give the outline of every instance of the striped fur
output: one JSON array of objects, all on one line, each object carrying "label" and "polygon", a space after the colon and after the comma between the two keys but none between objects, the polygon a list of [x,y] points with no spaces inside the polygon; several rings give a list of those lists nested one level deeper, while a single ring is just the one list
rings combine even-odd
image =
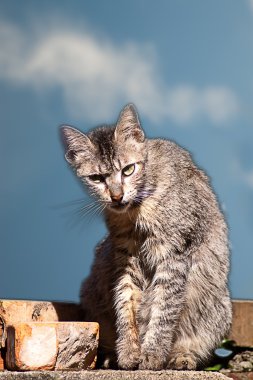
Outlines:
[{"label": "striped fur", "polygon": [[[115,366],[125,369],[195,369],[204,365],[217,345],[228,332],[231,321],[231,306],[227,285],[229,258],[227,227],[207,177],[193,162],[189,153],[171,141],[159,139],[146,139],[140,125],[137,113],[132,105],[128,105],[122,111],[116,125],[98,128],[85,135],[73,128],[63,127],[63,138],[66,148],[66,157],[79,176],[102,204],[108,229],[108,236],[98,245],[94,262],[89,277],[83,282],[81,290],[81,301],[88,320],[98,321],[101,325],[100,348],[100,362],[105,367]],[[125,177],[122,171],[127,165],[136,163],[134,174]],[[102,174],[102,182],[96,183],[88,176]],[[111,199],[120,194],[122,199],[116,204]]]}]

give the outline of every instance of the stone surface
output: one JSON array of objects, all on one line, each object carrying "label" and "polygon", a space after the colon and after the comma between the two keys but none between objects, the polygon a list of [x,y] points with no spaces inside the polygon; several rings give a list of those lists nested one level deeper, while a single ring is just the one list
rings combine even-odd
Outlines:
[{"label": "stone surface", "polygon": [[9,372],[5,371],[0,373],[0,380],[229,380],[226,376],[216,372],[215,373],[198,371],[126,371],[104,370],[93,370],[95,371],[65,372],[57,372],[59,371],[50,372],[46,371],[42,372]]},{"label": "stone surface", "polygon": [[229,361],[228,366],[231,372],[235,372],[253,371],[253,351],[251,351],[247,350],[237,354]]},{"label": "stone surface", "polygon": [[224,374],[230,378],[234,379],[235,380],[253,380],[253,372],[246,372],[242,373],[232,373]]},{"label": "stone surface", "polygon": [[85,369],[92,369],[95,367],[98,342],[98,324],[85,322],[31,322],[29,323],[18,323],[8,327],[7,332],[7,343],[6,366],[9,370],[20,370],[24,371],[33,370],[49,370],[58,369],[63,370],[72,369],[76,370]]}]

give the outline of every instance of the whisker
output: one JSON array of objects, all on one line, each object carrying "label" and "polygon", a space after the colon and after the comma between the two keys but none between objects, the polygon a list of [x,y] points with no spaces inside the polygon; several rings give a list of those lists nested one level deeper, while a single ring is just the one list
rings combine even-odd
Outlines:
[{"label": "whisker", "polygon": [[85,198],[84,198],[73,200],[52,205],[51,208],[56,209],[69,207],[74,206],[78,204],[87,202],[90,199],[87,197]]},{"label": "whisker", "polygon": [[85,208],[80,208],[82,209],[78,210],[78,214],[81,216],[87,216],[95,210],[93,209],[97,209],[95,208],[100,207],[100,205],[96,203],[92,203],[94,204],[89,205],[89,207]]},{"label": "whisker", "polygon": [[90,203],[86,205],[85,205],[80,208],[80,211],[84,211],[93,207],[95,207],[93,206],[100,203],[100,201],[95,201]]},{"label": "whisker", "polygon": [[87,198],[78,199],[66,202],[53,206],[54,209],[68,209],[64,213],[60,212],[63,217],[67,217],[67,228],[73,228],[79,225],[83,225],[84,221],[85,224],[91,222],[97,216],[101,215],[104,210],[109,202],[104,200],[98,199],[91,200],[88,196]]},{"label": "whisker", "polygon": [[100,215],[100,211],[104,208],[102,207],[106,207],[105,205],[99,204],[100,205],[96,205],[92,210],[90,213],[89,218],[90,223],[94,218],[96,216]]}]

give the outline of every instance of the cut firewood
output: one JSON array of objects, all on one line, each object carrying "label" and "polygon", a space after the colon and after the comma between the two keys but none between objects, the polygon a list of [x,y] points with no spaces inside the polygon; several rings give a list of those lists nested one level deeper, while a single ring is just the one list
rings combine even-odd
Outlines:
[{"label": "cut firewood", "polygon": [[78,370],[91,369],[95,368],[98,343],[99,328],[97,323],[89,322],[31,322],[29,323],[16,323],[8,327],[7,332],[7,344],[6,365],[7,369],[12,370],[30,371],[33,370]]}]

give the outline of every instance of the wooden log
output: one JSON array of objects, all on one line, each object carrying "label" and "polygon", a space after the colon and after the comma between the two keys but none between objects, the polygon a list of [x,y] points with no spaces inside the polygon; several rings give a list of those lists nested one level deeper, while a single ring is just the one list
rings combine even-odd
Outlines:
[{"label": "wooden log", "polygon": [[97,323],[89,322],[32,322],[28,323],[16,323],[12,326],[9,326],[7,330],[7,344],[6,365],[7,369],[14,371],[51,370],[82,370],[95,368],[98,343],[99,328]]},{"label": "wooden log", "polygon": [[[80,306],[73,303],[55,302],[4,300],[0,300],[0,371],[3,366],[4,356],[2,347],[6,346],[7,327],[18,322],[33,322],[38,321],[43,322],[72,321],[79,321],[83,320]],[[237,345],[244,346],[253,346],[253,301],[247,300],[233,300],[233,322],[229,338],[235,340]]]},{"label": "wooden log", "polygon": [[236,344],[240,346],[253,346],[253,300],[234,300],[232,304],[233,306],[233,318],[231,331],[229,337],[230,339],[235,340]]},{"label": "wooden log", "polygon": [[3,351],[1,349],[0,352],[0,371],[4,370],[5,368],[3,355]]},{"label": "wooden log", "polygon": [[71,321],[81,321],[82,319],[80,306],[74,303],[55,302],[37,301],[15,300],[0,300],[0,348],[5,346],[6,339],[7,327],[15,323],[20,322],[44,322]]},{"label": "wooden log", "polygon": [[1,347],[1,338],[3,334],[4,330],[4,325],[1,319],[0,320],[0,371],[4,370],[4,351]]}]

